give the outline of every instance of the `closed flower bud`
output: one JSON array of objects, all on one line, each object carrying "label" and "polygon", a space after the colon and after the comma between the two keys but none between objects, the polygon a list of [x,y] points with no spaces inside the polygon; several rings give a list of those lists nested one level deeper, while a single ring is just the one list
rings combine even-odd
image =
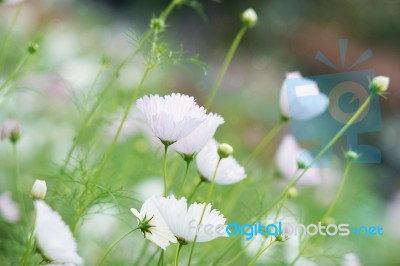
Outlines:
[{"label": "closed flower bud", "polygon": [[8,138],[12,143],[16,143],[19,140],[21,131],[20,128],[20,126],[18,122],[14,120],[6,120],[3,125],[1,132],[1,140],[6,139]]},{"label": "closed flower bud", "polygon": [[307,164],[303,161],[302,160],[298,160],[297,163],[298,170],[299,169],[303,169],[307,168]]},{"label": "closed flower bud", "polygon": [[294,187],[290,187],[287,192],[288,197],[292,198],[296,198],[298,195],[298,190]]},{"label": "closed flower bud", "polygon": [[221,158],[226,158],[230,156],[231,154],[232,156],[233,151],[233,147],[231,145],[224,143],[223,143],[219,145],[218,150],[218,154],[220,157]]},{"label": "closed flower bud", "polygon": [[348,161],[353,162],[351,161],[355,161],[361,156],[358,153],[350,150],[345,153],[345,157]]},{"label": "closed flower bud", "polygon": [[243,24],[249,27],[252,27],[257,23],[258,17],[256,13],[253,8],[249,8],[243,12],[241,16],[241,21],[242,19]]},{"label": "closed flower bud", "polygon": [[36,43],[29,43],[27,49],[30,54],[35,54],[39,49],[39,45]]},{"label": "closed flower bud", "polygon": [[388,78],[390,77],[382,76],[376,76],[376,77],[372,79],[372,81],[370,85],[370,88],[372,92],[380,95],[386,92],[388,88],[390,79]]},{"label": "closed flower bud", "polygon": [[31,195],[34,199],[38,199],[42,200],[45,198],[47,190],[47,186],[45,181],[44,180],[40,180],[36,179],[34,183],[31,191]]}]

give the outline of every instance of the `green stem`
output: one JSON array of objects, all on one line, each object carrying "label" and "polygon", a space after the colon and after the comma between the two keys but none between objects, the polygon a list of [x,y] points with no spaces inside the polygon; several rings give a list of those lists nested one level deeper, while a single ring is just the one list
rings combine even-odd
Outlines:
[{"label": "green stem", "polygon": [[187,177],[189,168],[191,161],[192,160],[186,160],[186,167],[184,176],[180,187],[178,195],[182,195],[182,193],[184,186],[186,182]]},{"label": "green stem", "polygon": [[205,106],[206,109],[209,109],[211,106],[218,90],[224,77],[229,66],[235,53],[240,42],[244,35],[247,30],[247,26],[242,26],[242,28],[240,29],[231,45],[227,54],[225,58],[222,66],[219,72],[216,80],[211,90],[206,103]]},{"label": "green stem", "polygon": [[2,44],[0,52],[0,74],[3,70],[3,69],[5,62],[5,58],[4,60],[5,53],[8,47],[8,45],[10,38],[22,9],[23,6],[25,1],[22,1],[18,6],[16,11],[12,19],[10,26],[7,31],[6,35]]},{"label": "green stem", "polygon": [[366,100],[356,112],[350,119],[342,128],[332,139],[314,158],[309,164],[297,177],[292,180],[286,188],[280,195],[277,200],[275,200],[273,204],[259,215],[256,219],[258,219],[266,214],[275,206],[285,199],[288,192],[290,188],[296,185],[297,183],[311,167],[311,166],[321,158],[339,139],[346,131],[358,118],[370,103],[373,94],[370,94]]},{"label": "green stem", "polygon": [[20,169],[18,152],[17,145],[16,143],[12,143],[12,150],[14,163],[15,171],[15,181],[16,191],[19,196],[19,199],[23,215],[24,218],[28,218],[26,216],[26,210],[24,200],[23,194],[24,196],[22,185],[20,173]]},{"label": "green stem", "polygon": [[244,165],[245,167],[249,165],[249,163],[253,161],[253,160],[260,152],[266,148],[266,147],[281,129],[283,127],[284,123],[285,122],[280,121],[271,129],[257,145],[253,151]]},{"label": "green stem", "polygon": [[251,243],[251,241],[249,241],[244,248],[240,249],[242,250],[235,255],[237,256],[235,256],[230,260],[229,261],[224,263],[224,264],[222,265],[227,266],[231,264],[237,260],[239,258],[240,258],[250,245]]},{"label": "green stem", "polygon": [[138,227],[134,229],[129,231],[122,236],[117,240],[108,248],[106,252],[103,256],[98,265],[101,266],[104,262],[106,258],[115,246],[126,237],[133,232],[139,229],[139,227]]},{"label": "green stem", "polygon": [[202,211],[199,222],[196,234],[192,245],[189,258],[188,265],[189,266],[191,265],[191,261],[193,254],[195,246],[198,236],[198,232],[204,216],[207,206],[210,201],[212,194],[215,182],[215,180],[220,163],[223,158],[220,157],[217,163],[210,186],[208,193],[203,210]]},{"label": "green stem", "polygon": [[200,180],[193,190],[189,197],[188,196],[188,200],[187,201],[189,202],[195,194],[202,183],[204,183],[204,182],[201,178]]},{"label": "green stem", "polygon": [[321,222],[324,222],[330,216],[334,209],[342,193],[344,187],[352,165],[351,163],[348,163],[346,166],[341,182],[341,183],[333,201],[321,220]]},{"label": "green stem", "polygon": [[167,195],[167,151],[169,146],[168,144],[164,144],[164,148],[163,163],[163,169],[164,185],[164,197],[168,196]]},{"label": "green stem", "polygon": [[[140,265],[140,264],[142,260],[145,256],[147,253],[147,252],[149,245],[150,241],[145,240],[145,241],[141,250],[138,254],[140,254],[140,255],[136,261],[135,261],[133,265]],[[148,265],[147,263],[146,265]]]},{"label": "green stem", "polygon": [[275,243],[275,241],[271,241],[268,245],[259,252],[256,255],[249,263],[248,266],[251,266],[255,264],[255,263],[264,252],[274,243]]},{"label": "green stem", "polygon": [[34,224],[30,233],[29,239],[28,240],[26,244],[26,247],[23,259],[22,265],[24,266],[29,265],[29,257],[31,250],[31,246],[33,242],[33,238],[35,230],[35,224]]},{"label": "green stem", "polygon": [[183,245],[180,243],[179,242],[175,258],[175,266],[178,266],[179,262],[179,256],[181,249]]},{"label": "green stem", "polygon": [[18,73],[25,64],[30,56],[30,53],[22,58],[17,66],[13,71],[13,72],[9,74],[7,78],[4,82],[0,87],[0,91],[2,91],[9,83],[15,79]]},{"label": "green stem", "polygon": [[158,266],[162,266],[164,263],[164,250],[161,250],[161,251],[158,263],[157,264]]},{"label": "green stem", "polygon": [[166,20],[167,18],[176,6],[177,5],[176,1],[172,0],[167,7],[161,14],[159,18],[163,20]]}]

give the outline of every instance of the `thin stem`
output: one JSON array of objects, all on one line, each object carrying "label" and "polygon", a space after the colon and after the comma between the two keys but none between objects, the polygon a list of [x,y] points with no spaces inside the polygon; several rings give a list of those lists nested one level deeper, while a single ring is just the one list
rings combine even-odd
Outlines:
[{"label": "thin stem", "polygon": [[166,20],[169,15],[173,10],[176,6],[177,4],[175,0],[172,0],[165,10],[161,13],[160,18],[160,19],[165,20]]},{"label": "thin stem", "polygon": [[35,230],[34,231],[35,225],[36,224],[34,224],[31,230],[29,238],[26,244],[26,247],[23,259],[22,265],[25,266],[25,265],[29,265],[29,257],[31,250],[31,246],[33,242],[33,238]]},{"label": "thin stem", "polygon": [[250,266],[254,265],[261,255],[274,243],[275,243],[275,241],[271,241],[268,245],[259,252],[256,255],[249,263],[248,266]]},{"label": "thin stem", "polygon": [[161,250],[161,251],[158,263],[157,264],[158,266],[162,266],[164,263],[164,250]]},{"label": "thin stem", "polygon": [[126,233],[117,240],[108,248],[106,252],[103,256],[98,265],[99,265],[99,266],[103,264],[105,260],[108,255],[116,245],[131,233],[139,229],[139,227],[136,228],[131,230]]},{"label": "thin stem", "polygon": [[352,165],[351,163],[348,163],[346,166],[345,170],[342,177],[341,183],[334,199],[329,208],[323,216],[323,217],[320,222],[324,222],[330,216],[334,209],[341,195],[346,182],[348,176]]},{"label": "thin stem", "polygon": [[285,190],[281,193],[277,200],[275,200],[273,204],[259,215],[256,219],[258,219],[268,213],[271,209],[282,201],[286,196],[290,188],[296,185],[297,183],[311,167],[311,166],[321,158],[339,139],[346,131],[358,118],[366,108],[369,104],[374,94],[370,94],[366,101],[362,105],[350,119],[342,128],[332,139],[314,158],[304,170],[300,173],[298,177],[294,178],[288,185]]},{"label": "thin stem", "polygon": [[266,147],[281,129],[283,127],[284,123],[285,122],[280,121],[271,129],[257,145],[253,151],[244,165],[245,167],[248,166],[259,153],[266,148]]},{"label": "thin stem", "polygon": [[15,182],[16,190],[19,196],[19,199],[23,215],[26,219],[26,210],[24,201],[22,185],[20,173],[20,169],[18,152],[17,145],[16,143],[12,143],[12,151],[14,163],[15,173]]},{"label": "thin stem", "polygon": [[239,258],[240,258],[250,245],[251,243],[251,241],[249,241],[244,248],[240,249],[242,250],[235,255],[237,256],[235,256],[230,260],[229,261],[224,263],[224,266],[227,266],[231,264],[237,260]]},{"label": "thin stem", "polygon": [[5,62],[4,56],[7,49],[10,38],[22,9],[23,6],[25,1],[22,1],[18,6],[16,11],[13,17],[9,28],[7,32],[1,47],[0,54],[0,74],[3,70],[3,69]]},{"label": "thin stem", "polygon": [[247,29],[247,26],[242,26],[242,28],[240,29],[231,45],[225,58],[222,66],[219,72],[216,80],[211,90],[206,103],[205,106],[206,109],[209,109],[211,106],[218,90],[224,77],[229,66],[236,51],[239,44],[245,33]]},{"label": "thin stem", "polygon": [[215,182],[215,180],[218,170],[220,163],[223,158],[220,157],[217,163],[210,186],[208,193],[203,210],[201,215],[200,218],[196,233],[191,249],[189,258],[188,265],[189,266],[191,265],[191,261],[195,246],[198,237],[198,233],[201,224],[208,204],[211,198]]},{"label": "thin stem", "polygon": [[183,245],[180,243],[179,243],[176,254],[175,259],[175,266],[178,266],[179,262],[179,257],[181,249]]},{"label": "thin stem", "polygon": [[169,146],[168,144],[164,144],[164,148],[163,163],[163,169],[164,185],[164,195],[166,198],[167,194],[167,151]]},{"label": "thin stem", "polygon": [[191,161],[192,160],[186,160],[186,167],[184,176],[180,187],[178,195],[182,195],[182,193],[184,186],[186,182],[187,177],[189,168]]},{"label": "thin stem", "polygon": [[190,201],[195,194],[202,183],[204,183],[204,182],[201,178],[200,180],[193,190],[189,197],[188,196],[188,201]]},{"label": "thin stem", "polygon": [[28,58],[29,58],[31,54],[28,54],[22,58],[17,66],[13,71],[13,72],[9,74],[6,80],[0,86],[0,91],[2,91],[10,82],[14,80],[18,73],[25,64],[26,63]]}]

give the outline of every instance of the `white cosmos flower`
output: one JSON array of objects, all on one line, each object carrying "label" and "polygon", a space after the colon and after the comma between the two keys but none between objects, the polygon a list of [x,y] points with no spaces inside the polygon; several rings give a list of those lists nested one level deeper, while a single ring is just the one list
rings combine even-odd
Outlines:
[{"label": "white cosmos flower", "polygon": [[[292,135],[287,135],[283,137],[276,153],[275,160],[276,165],[279,171],[283,177],[290,180],[295,177],[295,175],[299,174],[303,170],[298,170],[298,161],[300,161],[307,165],[312,162],[312,157],[310,153],[304,149],[301,148],[295,139]],[[298,182],[299,185],[318,185],[321,181],[321,173],[319,168],[314,168],[318,165],[316,164],[311,168],[307,170],[307,171]]]},{"label": "white cosmos flower", "polygon": [[184,138],[194,131],[202,122],[206,120],[206,111],[203,107],[199,107],[196,103],[194,98],[186,95],[178,94],[173,93],[173,94],[162,97],[156,95],[144,96],[136,101],[136,105],[138,109],[144,117],[146,122],[154,133],[154,135],[162,141],[172,143]]},{"label": "white cosmos flower", "polygon": [[20,217],[20,213],[18,204],[13,201],[10,192],[5,192],[0,195],[0,216],[2,216],[7,222],[12,223],[19,221]]},{"label": "white cosmos flower", "polygon": [[327,109],[329,102],[328,97],[324,94],[319,92],[319,89],[317,83],[311,79],[303,78],[300,72],[294,72],[286,73],[286,78],[282,85],[280,96],[280,106],[282,114],[290,118],[297,120],[306,120],[311,119],[323,113]]},{"label": "white cosmos flower", "polygon": [[211,113],[206,116],[206,120],[199,126],[190,134],[186,137],[178,141],[171,146],[175,151],[182,155],[191,157],[194,156],[204,148],[205,146],[214,135],[219,125],[224,124],[224,119],[220,115]]},{"label": "white cosmos flower", "polygon": [[42,200],[35,200],[34,205],[36,213],[35,229],[36,239],[39,247],[44,256],[48,259],[56,263],[67,264],[83,265],[83,260],[77,253],[77,244],[69,228],[58,213],[54,211]]},{"label": "white cosmos flower", "polygon": [[[176,199],[173,195],[166,198],[164,197],[158,197],[155,202],[157,207],[171,231],[180,241],[189,242],[193,242],[195,238],[197,230],[204,207],[206,203],[193,203],[188,208],[186,198]],[[225,221],[226,220],[220,212],[212,208],[212,204],[208,204],[205,211],[198,233],[197,242],[207,242],[219,237],[227,237]]]},{"label": "white cosmos flower", "polygon": [[[197,156],[196,160],[197,168],[200,173],[202,177],[211,182],[219,159],[218,150],[218,143],[212,138],[208,143],[200,152]],[[246,177],[245,169],[241,166],[239,164],[234,158],[230,156],[221,160],[216,174],[215,181],[216,184],[227,185],[235,183],[240,181]]]},{"label": "white cosmos flower", "polygon": [[178,241],[167,225],[163,217],[158,210],[157,205],[157,198],[153,196],[145,201],[142,206],[140,212],[132,207],[131,212],[137,217],[139,226],[145,237],[160,247],[165,250],[168,245],[169,247],[170,242],[175,243]]}]

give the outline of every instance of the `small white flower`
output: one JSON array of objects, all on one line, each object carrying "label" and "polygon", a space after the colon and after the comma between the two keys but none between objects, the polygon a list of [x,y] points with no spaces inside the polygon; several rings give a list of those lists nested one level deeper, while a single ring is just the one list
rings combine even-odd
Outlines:
[{"label": "small white flower", "polygon": [[55,263],[62,263],[66,264],[71,263],[77,265],[83,265],[83,260],[77,253],[77,245],[72,233],[59,214],[51,209],[43,200],[35,200],[34,205],[36,213],[35,229],[36,239],[38,245],[42,253],[46,258]]},{"label": "small white flower", "polygon": [[137,217],[139,226],[145,237],[160,247],[165,250],[168,245],[169,247],[170,242],[175,243],[178,241],[170,230],[159,211],[156,205],[157,198],[153,196],[145,201],[142,206],[140,212],[132,207],[131,212]]},{"label": "small white flower", "polygon": [[373,90],[374,90],[379,93],[383,93],[387,91],[389,85],[389,81],[390,81],[389,77],[383,76],[376,76],[372,81],[372,85],[371,83]]},{"label": "small white flower", "polygon": [[[218,149],[219,144],[213,139],[208,142],[208,143],[198,155],[196,159],[197,168],[200,173],[202,177],[211,182],[219,159]],[[216,174],[215,181],[216,184],[225,185],[233,184],[242,180],[246,177],[246,173],[244,168],[232,157],[228,157],[221,160]]]},{"label": "small white flower", "polygon": [[252,27],[257,23],[258,17],[254,9],[252,8],[247,8],[242,14],[241,18],[243,23],[249,27]]},{"label": "small white flower", "polygon": [[224,119],[217,114],[210,113],[206,116],[206,120],[199,126],[190,134],[186,137],[178,141],[171,146],[175,151],[182,155],[192,159],[195,155],[203,149],[208,142],[214,135],[219,125],[224,124]]},{"label": "small white flower", "polygon": [[178,94],[173,94],[162,97],[155,95],[145,96],[137,100],[136,104],[138,109],[144,117],[146,122],[149,126],[157,138],[166,143],[171,144],[186,137],[190,134],[202,123],[206,120],[206,112],[204,108],[197,105],[194,98],[186,95]]},{"label": "small white flower", "polygon": [[[312,161],[312,157],[310,153],[300,147],[295,139],[292,135],[287,135],[283,137],[276,153],[275,160],[276,165],[279,171],[284,178],[289,179],[295,178],[295,175],[300,173],[302,171],[298,171],[298,165],[302,164],[306,166]],[[321,181],[321,174],[318,168],[314,168],[316,165],[308,170],[307,171],[298,182],[299,185],[318,185]]]},{"label": "small white flower", "polygon": [[10,192],[4,192],[4,193],[0,195],[0,214],[4,219],[6,221],[10,223],[14,223],[20,220],[20,213],[18,204],[13,201]]},{"label": "small white flower", "polygon": [[186,242],[193,242],[198,231],[197,242],[207,242],[219,237],[227,237],[225,224],[226,220],[220,212],[212,208],[211,204],[207,205],[199,230],[198,227],[205,203],[194,203],[188,207],[186,198],[176,199],[173,195],[166,198],[164,197],[160,197],[156,198],[155,203],[158,209],[171,231],[179,241]]},{"label": "small white flower", "polygon": [[47,190],[47,186],[45,181],[43,180],[36,179],[33,185],[31,192],[31,196],[35,199],[45,199],[46,194]]},{"label": "small white flower", "polygon": [[[289,118],[292,118],[296,120],[307,120],[316,117],[324,112],[327,108],[329,104],[329,98],[324,94],[319,92],[318,84],[315,81],[302,77],[301,73],[296,71],[297,72],[291,72],[286,74],[286,78],[282,85],[280,96],[280,108],[283,115]],[[305,93],[310,93],[310,95],[297,95],[303,88]],[[291,89],[296,89],[296,91],[292,90],[288,91],[289,81],[291,85]]]},{"label": "small white flower", "polygon": [[3,124],[1,132],[1,140],[8,139],[12,142],[16,142],[19,138],[21,133],[20,126],[18,122],[14,120],[6,120]]}]

